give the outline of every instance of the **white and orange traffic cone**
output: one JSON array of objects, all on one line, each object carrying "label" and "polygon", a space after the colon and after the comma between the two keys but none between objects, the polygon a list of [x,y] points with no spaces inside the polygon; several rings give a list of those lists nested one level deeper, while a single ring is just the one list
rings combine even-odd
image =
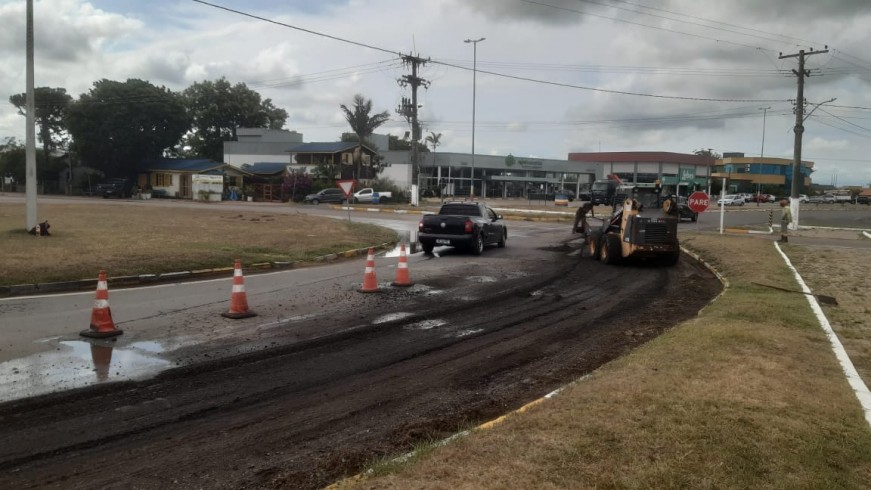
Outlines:
[{"label": "white and orange traffic cone", "polygon": [[378,285],[375,273],[374,252],[374,248],[370,247],[368,251],[366,264],[362,286],[358,291],[366,293],[374,292],[378,292]]},{"label": "white and orange traffic cone", "polygon": [[228,311],[221,314],[223,317],[234,319],[241,319],[256,316],[256,313],[248,309],[247,297],[245,289],[243,273],[240,259],[235,259],[234,272],[230,307]]},{"label": "white and orange traffic cone", "polygon": [[397,266],[395,280],[392,284],[395,286],[404,287],[412,286],[413,284],[410,279],[406,252],[405,243],[401,244],[399,258],[399,262]]},{"label": "white and orange traffic cone", "polygon": [[105,271],[100,271],[98,277],[95,299],[91,317],[89,330],[80,331],[81,336],[96,338],[105,338],[117,336],[123,334],[123,331],[117,329],[113,321],[109,304],[107,280]]}]

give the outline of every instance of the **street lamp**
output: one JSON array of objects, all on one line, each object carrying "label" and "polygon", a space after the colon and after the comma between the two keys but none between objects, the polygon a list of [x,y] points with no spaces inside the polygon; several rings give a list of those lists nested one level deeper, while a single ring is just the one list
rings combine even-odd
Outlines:
[{"label": "street lamp", "polygon": [[[760,156],[760,170],[759,172],[761,177],[761,166],[764,165],[764,146],[765,136],[766,118],[767,110],[771,109],[770,105],[769,107],[759,108],[759,110],[763,110],[763,123],[762,140]],[[761,192],[761,184],[757,184],[757,197],[756,195],[757,208],[760,204],[759,200]]]},{"label": "street lamp", "polygon": [[486,40],[482,37],[474,40],[472,39],[465,39],[464,42],[473,44],[473,91],[472,114],[472,152],[470,197],[474,198],[474,179],[475,157],[475,126],[476,104],[476,59],[477,43]]}]

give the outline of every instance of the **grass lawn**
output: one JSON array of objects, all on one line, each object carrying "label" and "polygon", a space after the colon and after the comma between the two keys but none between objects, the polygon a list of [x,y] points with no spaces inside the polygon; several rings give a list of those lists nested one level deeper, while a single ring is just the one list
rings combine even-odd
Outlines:
[{"label": "grass lawn", "polygon": [[23,231],[24,204],[4,204],[0,211],[0,236],[2,240],[3,262],[0,268],[0,285],[35,283],[96,278],[98,272],[105,269],[110,276],[159,273],[233,266],[234,259],[239,258],[246,264],[277,261],[304,262],[318,256],[376,245],[397,240],[394,232],[375,226],[324,217],[244,211],[189,209],[182,207],[161,207],[144,205],[66,204],[43,202],[39,206],[40,218],[47,217],[51,226],[51,237],[37,238]]},{"label": "grass lawn", "polygon": [[[497,488],[755,488],[868,488],[871,481],[871,428],[803,294],[774,291],[752,284],[758,282],[794,289],[799,288],[770,240],[750,237],[686,234],[683,243],[713,263],[729,281],[731,286],[696,318],[684,323],[628,355],[609,364],[550,399],[487,430],[479,430],[440,447],[428,446],[404,463],[374,462],[372,476],[340,482],[337,488],[458,489]],[[836,296],[841,304],[857,303],[834,314],[848,351],[867,354],[855,360],[860,373],[871,373],[868,347],[871,337],[867,306],[868,278],[856,288],[846,278],[843,285],[817,292]],[[828,266],[846,260],[842,253],[819,254],[791,244],[784,247],[811,286],[827,284]],[[867,276],[868,252],[856,252],[853,262],[834,269],[843,274]]]}]

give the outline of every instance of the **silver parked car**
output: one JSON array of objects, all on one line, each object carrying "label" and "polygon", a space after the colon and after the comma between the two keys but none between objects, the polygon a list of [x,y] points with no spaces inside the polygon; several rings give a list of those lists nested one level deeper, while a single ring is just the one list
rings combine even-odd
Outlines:
[{"label": "silver parked car", "polygon": [[717,201],[717,205],[726,205],[733,206],[731,205],[743,206],[745,203],[744,197],[742,195],[733,194],[729,195],[726,195],[722,198]]}]

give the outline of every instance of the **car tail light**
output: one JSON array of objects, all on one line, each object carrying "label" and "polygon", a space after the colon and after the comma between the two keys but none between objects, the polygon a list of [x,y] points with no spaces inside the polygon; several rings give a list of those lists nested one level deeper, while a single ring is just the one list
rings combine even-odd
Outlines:
[{"label": "car tail light", "polygon": [[418,225],[419,231],[423,231],[424,230],[424,226],[423,219],[421,219]]},{"label": "car tail light", "polygon": [[464,233],[469,234],[473,232],[474,227],[474,223],[469,219],[467,219],[464,224]]}]

